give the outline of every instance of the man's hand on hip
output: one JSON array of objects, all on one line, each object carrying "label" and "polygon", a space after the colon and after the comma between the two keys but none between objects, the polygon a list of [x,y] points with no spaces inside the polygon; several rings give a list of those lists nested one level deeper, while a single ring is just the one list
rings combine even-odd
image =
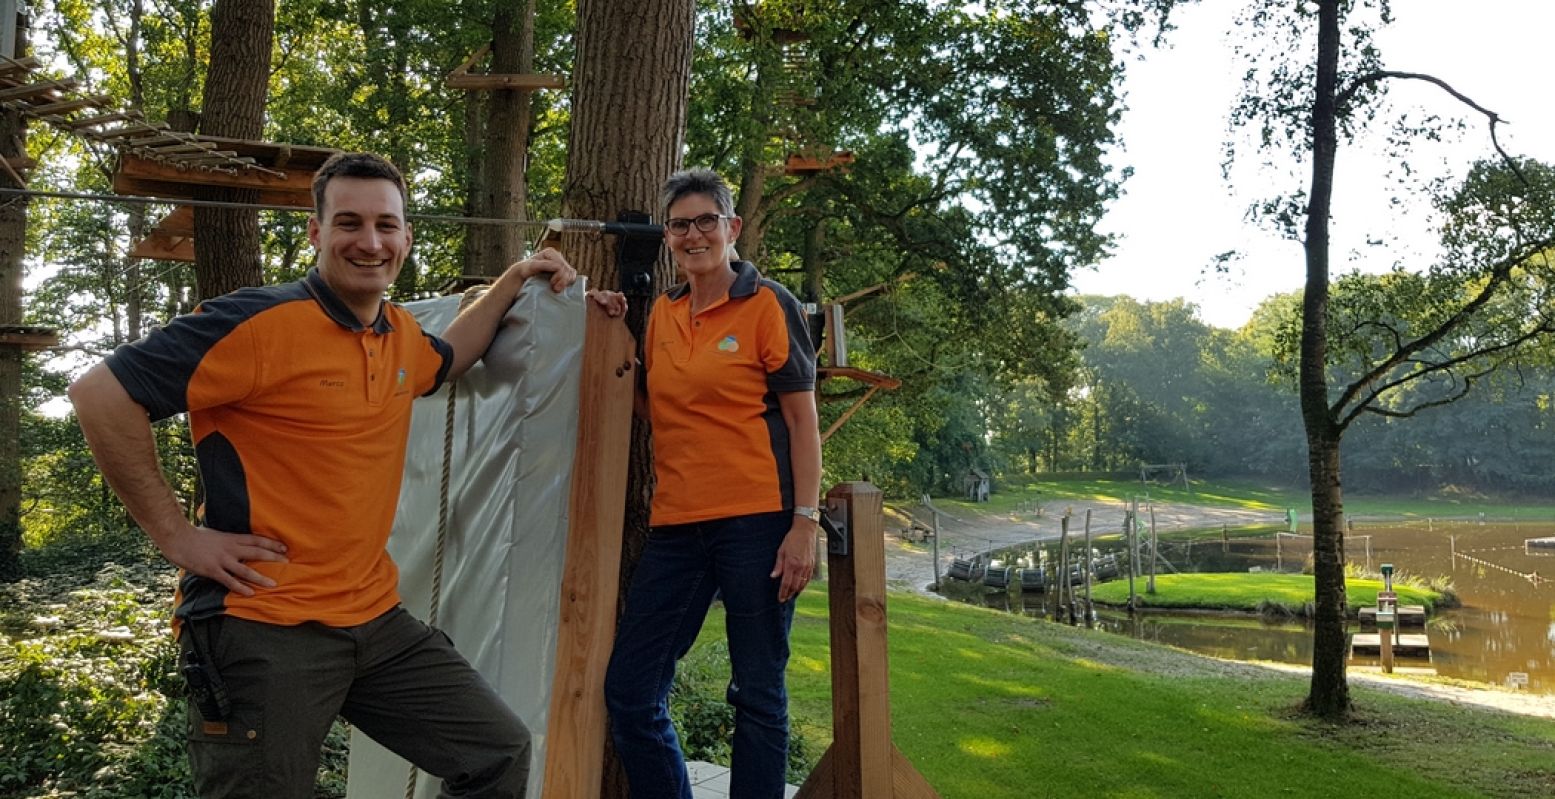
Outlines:
[{"label": "man's hand on hip", "polygon": [[188,572],[217,581],[236,593],[246,596],[254,595],[253,586],[272,589],[277,583],[246,564],[253,561],[287,562],[285,545],[279,541],[261,536],[229,533],[186,524],[182,529],[158,538],[158,543],[166,559]]}]

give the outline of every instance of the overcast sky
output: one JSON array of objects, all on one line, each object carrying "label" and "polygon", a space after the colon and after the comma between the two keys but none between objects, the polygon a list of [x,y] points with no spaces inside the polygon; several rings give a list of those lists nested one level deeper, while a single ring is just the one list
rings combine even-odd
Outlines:
[{"label": "overcast sky", "polygon": [[[1246,207],[1275,184],[1276,176],[1256,170],[1251,156],[1236,172],[1234,190],[1221,177],[1222,146],[1228,135],[1226,119],[1245,68],[1232,53],[1235,13],[1250,0],[1205,0],[1174,15],[1178,30],[1169,34],[1167,46],[1126,64],[1127,110],[1120,131],[1125,144],[1114,160],[1135,170],[1122,198],[1108,212],[1102,227],[1121,236],[1114,255],[1094,270],[1078,271],[1073,280],[1078,293],[1125,294],[1154,301],[1182,297],[1199,306],[1203,320],[1222,327],[1240,327],[1264,296],[1301,288],[1304,267],[1301,247],[1244,220]],[[1549,42],[1555,31],[1555,1],[1541,0],[1393,0],[1396,23],[1378,36],[1386,68],[1433,74],[1506,119],[1499,133],[1507,151],[1555,163],[1555,102],[1551,102]],[[1406,204],[1393,211],[1385,172],[1389,164],[1377,147],[1352,147],[1340,150],[1333,223],[1335,272],[1353,267],[1374,271],[1430,259],[1433,239],[1428,206],[1417,191],[1404,194]],[[1451,163],[1458,174],[1473,160],[1492,153],[1482,123],[1457,142],[1421,152],[1413,161],[1439,171]],[[1409,81],[1389,89],[1395,106],[1456,115],[1462,107],[1438,89]],[[1207,269],[1216,254],[1231,250],[1244,254],[1226,276]],[[1397,238],[1384,247],[1366,247],[1368,238]]]}]

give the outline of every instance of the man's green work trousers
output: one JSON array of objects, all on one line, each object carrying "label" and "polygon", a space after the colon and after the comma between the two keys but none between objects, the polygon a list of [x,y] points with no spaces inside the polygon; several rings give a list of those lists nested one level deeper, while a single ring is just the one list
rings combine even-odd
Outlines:
[{"label": "man's green work trousers", "polygon": [[226,720],[207,720],[192,700],[189,709],[189,755],[197,792],[205,799],[311,799],[314,790],[321,746],[337,715],[428,774],[443,779],[443,797],[523,798],[530,762],[530,732],[443,634],[398,608],[356,627],[337,628],[314,623],[283,627],[226,616],[185,624],[180,636],[183,664],[191,653],[214,664],[231,702]]}]

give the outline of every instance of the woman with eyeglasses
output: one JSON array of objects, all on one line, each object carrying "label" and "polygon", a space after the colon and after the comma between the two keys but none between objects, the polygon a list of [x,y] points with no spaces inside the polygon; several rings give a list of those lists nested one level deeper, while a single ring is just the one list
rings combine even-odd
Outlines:
[{"label": "woman with eyeglasses", "polygon": [[635,799],[692,796],[685,763],[667,708],[676,663],[694,643],[715,594],[722,597],[732,674],[726,697],[735,710],[730,789],[731,799],[779,799],[784,793],[789,728],[785,677],[794,600],[812,578],[815,562],[821,459],[815,399],[815,357],[802,308],[792,294],[737,257],[733,245],[742,227],[728,185],[711,170],[696,169],[673,174],[662,189],[666,244],[686,280],[658,298],[650,313],[645,341],[646,407],[652,427],[656,481],[648,540],[632,579],[606,679],[606,695],[615,745]]}]

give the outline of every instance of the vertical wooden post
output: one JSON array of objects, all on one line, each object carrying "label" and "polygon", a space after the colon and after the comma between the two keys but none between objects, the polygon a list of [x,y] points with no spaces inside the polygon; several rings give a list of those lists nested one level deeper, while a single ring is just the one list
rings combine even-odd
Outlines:
[{"label": "vertical wooden post", "polygon": [[892,743],[890,726],[882,502],[880,490],[865,481],[835,485],[826,495],[828,515],[847,518],[847,553],[828,552],[833,704],[833,742],[796,795],[795,799],[938,799],[938,795]]},{"label": "vertical wooden post", "polygon": [[1223,522],[1222,529],[1222,550],[1223,554],[1227,554],[1229,551],[1228,526]]},{"label": "vertical wooden post", "polygon": [[635,373],[635,342],[622,321],[608,317],[601,308],[589,302],[578,402],[578,434],[568,509],[570,522],[562,581],[555,668],[548,721],[543,795],[549,799],[590,799],[599,795],[602,776],[606,718],[602,688],[615,628]]},{"label": "vertical wooden post", "polygon": [[1061,535],[1058,549],[1057,578],[1057,591],[1055,599],[1054,620],[1061,620],[1065,617],[1066,593],[1073,597],[1068,574],[1069,561],[1068,546],[1068,536],[1070,515],[1067,511],[1061,519]]},{"label": "vertical wooden post", "polygon": [[1158,557],[1158,541],[1156,521],[1153,505],[1148,505],[1150,517],[1150,534],[1151,554],[1150,571],[1147,584],[1147,593],[1154,595],[1156,591],[1155,583]]},{"label": "vertical wooden post", "polygon": [[1087,508],[1084,523],[1085,571],[1085,599],[1084,614],[1087,628],[1093,627],[1093,606],[1091,594],[1091,587],[1094,565],[1093,560],[1090,530],[1091,516],[1091,509]]},{"label": "vertical wooden post", "polygon": [[940,590],[941,584],[939,547],[940,515],[936,507],[931,510],[932,516],[932,527],[931,531],[932,541],[932,550],[934,585],[934,590]]},{"label": "vertical wooden post", "polygon": [[1138,552],[1138,541],[1137,508],[1126,512],[1125,523],[1125,538],[1128,543],[1128,573],[1129,595],[1128,609],[1131,615],[1137,607],[1136,581]]}]

